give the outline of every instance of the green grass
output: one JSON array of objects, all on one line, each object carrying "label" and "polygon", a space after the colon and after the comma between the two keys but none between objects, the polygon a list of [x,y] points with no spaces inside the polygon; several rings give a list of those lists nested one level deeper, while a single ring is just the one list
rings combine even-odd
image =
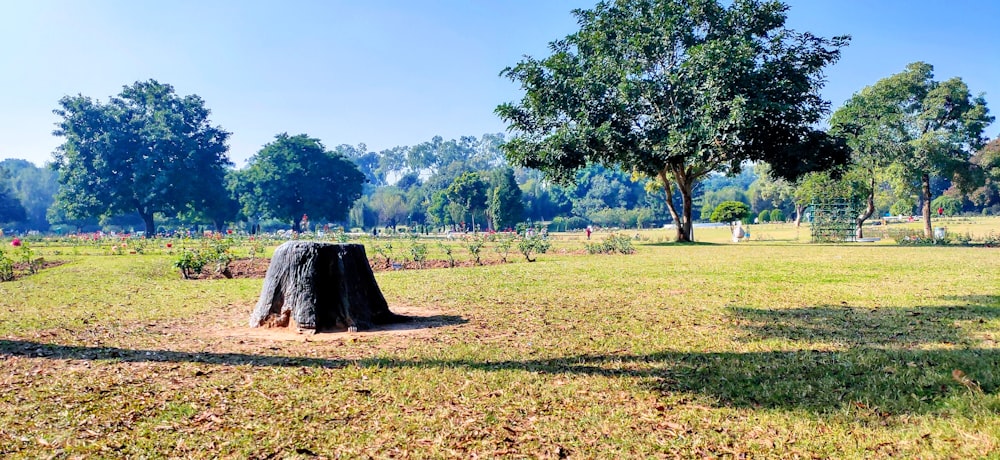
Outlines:
[{"label": "green grass", "polygon": [[1000,250],[975,247],[900,247],[889,244],[811,245],[794,242],[794,226],[752,226],[773,238],[728,245],[725,230],[697,229],[695,245],[660,244],[668,230],[645,231],[634,256],[592,256],[564,252],[582,250],[582,234],[558,235],[555,249],[537,261],[467,268],[381,272],[375,275],[390,305],[428,311],[438,320],[409,334],[343,335],[332,341],[273,341],[212,331],[240,331],[258,295],[262,280],[181,280],[169,255],[59,256],[70,263],[0,286],[0,456],[7,458],[138,457],[252,458],[371,457],[614,457],[889,458],[983,458],[1000,452]]}]

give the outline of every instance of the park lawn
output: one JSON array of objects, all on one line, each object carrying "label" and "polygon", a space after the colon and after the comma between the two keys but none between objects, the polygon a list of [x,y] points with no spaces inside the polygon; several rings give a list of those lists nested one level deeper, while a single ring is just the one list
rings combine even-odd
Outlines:
[{"label": "park lawn", "polygon": [[[181,280],[170,255],[60,256],[68,263],[0,286],[0,457],[356,458],[361,457],[597,457],[944,458],[989,457],[1000,450],[1000,249],[973,247],[902,247],[886,244],[809,245],[777,238],[740,244],[655,244],[655,234],[632,255],[585,255],[569,250],[539,256],[539,261],[449,269],[388,271],[375,275],[391,307],[430,316],[405,333],[335,334],[288,340],[257,338],[244,328],[263,281],[250,279]],[[696,237],[715,234],[698,228]]]}]

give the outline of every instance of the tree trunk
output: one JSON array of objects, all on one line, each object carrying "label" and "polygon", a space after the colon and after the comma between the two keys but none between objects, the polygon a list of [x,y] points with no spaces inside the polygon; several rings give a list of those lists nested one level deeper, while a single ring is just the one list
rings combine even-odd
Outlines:
[{"label": "tree trunk", "polygon": [[874,174],[872,176],[869,193],[866,200],[866,209],[856,218],[856,239],[860,239],[863,238],[863,223],[874,214],[875,208],[874,200],[875,190],[875,183]]},{"label": "tree trunk", "polygon": [[250,319],[250,327],[269,326],[288,327],[293,320],[297,329],[309,332],[328,330],[347,330],[352,332],[377,325],[406,321],[406,317],[390,312],[368,263],[363,244],[340,244],[298,241],[289,241],[276,248],[266,274],[260,297]]},{"label": "tree trunk", "polygon": [[141,209],[136,210],[144,222],[145,230],[145,236],[148,238],[152,238],[156,236],[156,231],[155,226],[154,217],[152,212],[145,212]]},{"label": "tree trunk", "polygon": [[805,205],[796,203],[795,206],[796,215],[795,222],[795,227],[798,228],[800,227],[803,211],[804,213]]},{"label": "tree trunk", "polygon": [[922,205],[922,214],[924,222],[924,230],[926,238],[932,238],[933,236],[931,220],[931,197],[930,178],[928,173],[923,173],[921,176],[921,189],[923,202]]},{"label": "tree trunk", "polygon": [[684,239],[677,241],[693,242],[693,224],[692,220],[693,204],[693,196],[691,184],[679,184],[677,185],[681,192],[682,197],[683,221],[683,231]]}]

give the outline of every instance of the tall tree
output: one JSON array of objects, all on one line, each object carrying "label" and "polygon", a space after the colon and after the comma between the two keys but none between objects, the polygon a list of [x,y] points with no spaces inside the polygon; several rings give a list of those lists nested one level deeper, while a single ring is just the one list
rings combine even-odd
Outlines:
[{"label": "tall tree", "polygon": [[[825,135],[809,128],[828,111],[828,104],[819,97],[824,67],[837,60],[849,37],[826,39],[785,28],[787,5],[778,1],[736,0],[726,6],[716,0],[622,0],[601,2],[592,10],[574,10],[581,30],[551,44],[552,55],[540,61],[529,57],[501,73],[519,83],[527,93],[520,103],[501,104],[496,110],[516,136],[505,144],[506,155],[516,164],[541,169],[557,180],[570,181],[571,172],[593,162],[638,172],[661,180],[680,241],[693,241],[692,212],[693,190],[697,181],[714,171],[737,173],[746,160],[770,162],[776,175],[790,179],[810,170],[822,169],[846,161],[839,150],[821,151],[793,148],[807,141],[816,142]],[[681,209],[672,202],[674,187],[680,190]]]},{"label": "tall tree", "polygon": [[26,213],[24,224],[25,228],[45,231],[49,229],[49,222],[46,217],[48,209],[53,204],[55,195],[58,189],[58,177],[54,170],[48,166],[38,167],[29,161],[17,159],[0,160],[0,168],[8,172],[10,181],[9,185],[13,194],[20,202]]},{"label": "tall tree", "polygon": [[974,191],[970,196],[971,201],[977,205],[985,207],[992,206],[996,206],[1000,207],[1000,136],[990,142],[974,154],[971,160],[973,164],[977,166],[978,171],[982,177],[982,182],[979,188]]},{"label": "tall tree", "polygon": [[198,95],[178,96],[172,86],[149,80],[124,87],[122,92],[105,103],[81,95],[63,97],[54,113],[61,117],[54,134],[65,139],[55,154],[55,166],[58,170],[60,187],[56,200],[70,218],[113,215],[134,211],[141,217],[149,235],[155,235],[154,213],[178,213],[197,200],[202,191],[198,184],[218,179],[223,168],[230,164],[226,154],[229,133],[210,123],[204,102]]},{"label": "tall tree", "polygon": [[13,191],[10,185],[10,174],[6,168],[0,168],[0,224],[11,224],[23,221],[26,217],[26,213],[25,209]]},{"label": "tall tree", "polygon": [[283,133],[278,135],[249,160],[247,168],[242,171],[241,185],[237,187],[240,202],[246,215],[280,219],[290,222],[294,231],[302,231],[300,223],[305,214],[314,222],[344,220],[355,201],[360,197],[365,177],[354,162],[337,153],[326,150],[321,141],[303,134],[293,136]]},{"label": "tall tree", "polygon": [[[983,130],[995,119],[989,115],[984,97],[973,97],[965,83],[958,77],[942,82],[934,80],[932,65],[922,62],[908,64],[904,71],[881,80],[853,97],[834,119],[835,129],[848,134],[855,151],[855,163],[867,168],[883,167],[888,163],[904,175],[904,183],[919,184],[918,192],[921,198],[924,230],[927,237],[932,237],[931,210],[931,178],[937,176],[952,179],[959,184],[971,184],[971,155],[984,144]],[[869,197],[869,210],[873,201]]]},{"label": "tall tree", "polygon": [[477,210],[481,210],[486,207],[488,186],[480,177],[478,173],[472,172],[467,172],[455,179],[445,192],[446,196],[451,202],[461,206],[463,212],[471,214],[471,230],[476,231],[475,214]]},{"label": "tall tree", "polygon": [[517,183],[512,168],[505,168],[500,170],[496,170],[492,180],[493,186],[489,192],[488,213],[492,218],[494,228],[498,230],[509,227],[513,228],[515,224],[523,219],[524,207],[522,200],[522,193]]}]

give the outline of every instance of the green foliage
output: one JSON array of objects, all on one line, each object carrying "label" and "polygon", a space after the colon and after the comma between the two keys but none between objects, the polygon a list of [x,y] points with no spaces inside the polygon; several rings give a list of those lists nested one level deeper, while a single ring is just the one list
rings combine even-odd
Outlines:
[{"label": "green foliage", "polygon": [[915,207],[915,202],[910,198],[902,198],[893,203],[890,209],[890,213],[895,216],[909,216],[913,215],[913,211]]},{"label": "green foliage", "polygon": [[196,275],[200,275],[207,261],[201,251],[195,248],[183,248],[174,263],[174,266],[179,269],[185,279],[190,279]]},{"label": "green foliage", "polygon": [[14,267],[14,260],[2,249],[0,249],[0,281],[8,281],[13,280],[15,276]]},{"label": "green foliage", "polygon": [[527,58],[502,73],[527,91],[521,102],[502,104],[496,112],[517,135],[503,146],[508,157],[514,164],[543,170],[559,183],[572,182],[574,172],[592,163],[622,167],[661,181],[669,198],[677,187],[684,205],[679,212],[670,198],[666,203],[678,220],[678,240],[692,241],[691,214],[694,184],[714,171],[739,172],[745,161],[769,161],[779,177],[794,178],[807,171],[821,169],[846,161],[846,149],[835,148],[836,141],[808,127],[823,118],[826,103],[814,96],[823,85],[823,67],[839,59],[839,49],[847,44],[847,36],[829,40],[785,28],[785,7],[775,2],[762,5],[754,1],[678,3],[648,0],[601,1],[594,9],[575,11],[581,30],[550,44],[552,55],[541,60]]},{"label": "green foliage", "polygon": [[545,254],[551,246],[551,242],[544,236],[536,232],[528,232],[519,238],[517,246],[519,251],[525,258],[529,262],[533,262],[536,260],[531,257],[532,254]]},{"label": "green foliage", "polygon": [[411,259],[419,266],[417,267],[422,267],[427,258],[428,249],[426,244],[418,242],[416,238],[412,238],[409,248]]},{"label": "green foliage", "polygon": [[472,230],[475,230],[475,215],[476,211],[485,208],[487,201],[487,196],[488,184],[481,179],[478,173],[472,172],[466,172],[455,179],[448,187],[445,191],[445,194],[450,201],[460,206],[463,212],[471,215]]},{"label": "green foliage", "polygon": [[455,267],[455,259],[453,253],[453,248],[451,245],[439,240],[437,243],[439,249],[446,257],[449,264],[449,268]]},{"label": "green foliage", "polygon": [[27,216],[26,211],[19,199],[15,195],[11,189],[10,184],[9,174],[6,168],[0,168],[0,224],[7,223],[13,223],[23,221]]},{"label": "green foliage", "polygon": [[504,232],[502,233],[498,233],[494,235],[494,241],[495,243],[493,249],[501,259],[501,262],[507,263],[507,258],[517,238],[516,234],[508,232]]},{"label": "green foliage", "polygon": [[523,219],[524,207],[522,200],[522,193],[515,179],[513,169],[505,168],[494,175],[494,181],[493,188],[489,191],[488,212],[492,216],[494,228],[500,230],[511,227]]},{"label": "green foliage", "polygon": [[770,221],[771,217],[771,213],[767,210],[761,210],[757,217],[759,222],[762,223],[766,223]]},{"label": "green foliage", "polygon": [[137,212],[142,218],[148,235],[155,234],[154,213],[176,214],[198,206],[205,195],[205,186],[216,184],[221,188],[224,168],[230,164],[226,154],[229,133],[210,123],[204,101],[196,95],[178,97],[172,86],[151,80],[124,87],[122,92],[105,103],[81,95],[62,97],[55,113],[60,117],[55,134],[65,139],[55,154],[55,166],[59,172],[60,186],[55,205],[71,218],[98,217]]},{"label": "green foliage", "polygon": [[943,209],[944,214],[948,216],[953,216],[957,215],[961,212],[962,206],[961,199],[950,195],[943,195],[934,199],[931,203],[932,212],[936,215],[938,208]]},{"label": "green foliage", "polygon": [[783,222],[785,219],[784,213],[779,209],[772,209],[769,213],[769,222]]},{"label": "green foliage", "polygon": [[631,238],[623,234],[612,233],[606,237],[602,242],[592,243],[584,243],[588,254],[633,254],[635,249]]},{"label": "green foliage", "polygon": [[377,239],[373,241],[372,246],[374,254],[373,258],[377,261],[381,259],[382,263],[385,268],[390,268],[392,265],[392,261],[394,257],[392,240],[387,238],[388,239]]},{"label": "green foliage", "polygon": [[[900,195],[918,193],[924,203],[932,201],[930,180],[933,176],[953,178],[962,188],[970,188],[977,179],[970,160],[974,152],[985,144],[984,130],[994,119],[989,113],[983,96],[973,97],[965,83],[958,77],[943,81],[934,80],[933,66],[922,61],[908,64],[903,72],[882,79],[858,93],[835,119],[833,125],[851,137],[854,148],[867,162],[858,163],[874,168],[892,165],[888,170],[899,176],[895,182],[904,189]],[[925,208],[923,218],[925,238],[931,237],[931,208]]]},{"label": "green foliage", "polygon": [[361,195],[364,176],[355,164],[341,155],[327,150],[319,140],[303,134],[293,136],[283,133],[276,136],[274,141],[266,145],[250,159],[247,168],[239,173],[232,188],[237,193],[245,215],[277,218],[289,223],[296,232],[302,232],[301,223],[303,215],[308,215],[312,222],[337,221],[344,219],[354,203]]},{"label": "green foliage", "polygon": [[742,220],[750,214],[750,208],[745,203],[737,201],[724,201],[715,208],[711,214],[710,219],[713,222],[724,222],[729,223],[735,221]]},{"label": "green foliage", "polygon": [[213,264],[215,273],[230,277],[229,268],[235,257],[232,249],[236,242],[231,238],[214,237],[200,239],[196,245],[192,245],[190,240],[186,241],[185,247],[181,249],[173,265],[180,270],[184,279],[191,279],[202,273],[206,265]]},{"label": "green foliage", "polygon": [[475,265],[482,265],[480,254],[482,249],[485,244],[485,241],[483,237],[478,235],[469,236],[463,237],[463,242],[465,247],[473,258]]}]

